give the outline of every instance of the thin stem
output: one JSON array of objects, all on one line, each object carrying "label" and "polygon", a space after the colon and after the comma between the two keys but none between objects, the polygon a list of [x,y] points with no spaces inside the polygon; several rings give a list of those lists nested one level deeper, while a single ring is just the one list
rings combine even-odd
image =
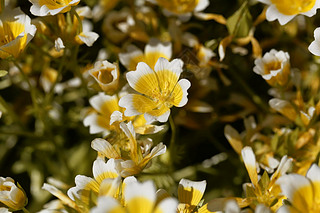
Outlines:
[{"label": "thin stem", "polygon": [[16,114],[12,109],[3,98],[4,97],[0,96],[0,107],[1,105],[10,116],[13,120],[14,121],[20,124],[21,126],[21,122],[20,120]]},{"label": "thin stem", "polygon": [[53,96],[55,87],[59,81],[60,78],[62,74],[63,69],[65,64],[66,54],[66,52],[68,51],[64,50],[64,53],[58,69],[58,73],[56,78],[54,82],[51,86],[49,93],[46,95],[45,102],[47,104],[52,102],[51,100]]},{"label": "thin stem", "polygon": [[39,112],[38,109],[39,109],[38,106],[36,98],[36,94],[35,94],[36,92],[34,87],[32,86],[30,81],[28,77],[24,72],[20,66],[17,62],[16,60],[13,60],[14,65],[17,67],[21,74],[23,78],[27,83],[29,88],[32,101],[32,102],[35,112]]},{"label": "thin stem", "polygon": [[171,130],[171,136],[169,148],[170,164],[171,169],[174,170],[173,158],[174,158],[175,147],[176,143],[175,144],[176,138],[176,126],[175,126],[173,118],[171,114],[170,114],[169,118],[169,122]]}]

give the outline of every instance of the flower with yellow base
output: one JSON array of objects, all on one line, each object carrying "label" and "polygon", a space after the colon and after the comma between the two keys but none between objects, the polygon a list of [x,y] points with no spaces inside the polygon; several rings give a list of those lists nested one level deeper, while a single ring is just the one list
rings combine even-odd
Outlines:
[{"label": "flower with yellow base", "polygon": [[266,17],[268,21],[273,21],[277,19],[281,25],[283,25],[287,23],[297,15],[300,14],[310,17],[316,14],[316,10],[320,7],[320,0],[257,0],[259,1],[268,5],[270,5],[269,6],[266,12]]},{"label": "flower with yellow base", "polygon": [[280,163],[277,169],[270,178],[265,171],[261,178],[258,178],[257,170],[258,170],[257,164],[254,153],[251,147],[244,147],[241,152],[243,160],[251,181],[251,183],[246,184],[246,197],[243,201],[238,201],[239,206],[244,207],[245,203],[249,204],[254,207],[259,204],[263,204],[268,207],[274,211],[278,209],[282,204],[282,201],[285,197],[281,193],[280,189],[276,182],[280,177],[284,175],[291,165],[292,159],[288,158],[285,156],[281,159]]},{"label": "flower with yellow base", "polygon": [[276,183],[280,185],[282,192],[287,198],[291,205],[284,205],[279,209],[278,213],[291,213],[302,212],[315,213],[320,212],[320,168],[315,164],[313,164],[308,171],[305,177],[301,175],[295,174],[291,174],[280,177]]},{"label": "flower with yellow base", "polygon": [[159,39],[152,38],[145,47],[144,52],[140,50],[140,49],[133,45],[129,45],[127,48],[127,52],[119,54],[119,58],[121,63],[130,71],[135,70],[138,63],[140,62],[144,62],[153,69],[157,61],[160,57],[167,58],[165,59],[170,60],[172,56],[172,47],[171,43],[167,42],[163,43],[158,40]]},{"label": "flower with yellow base", "polygon": [[137,181],[131,181],[126,183],[125,190],[124,188],[123,195],[124,205],[121,205],[118,200],[111,197],[104,196],[98,197],[98,206],[91,209],[90,213],[100,213],[102,212],[107,213],[111,213],[115,212],[120,213],[155,213],[176,213],[177,203],[176,199],[172,198],[166,198],[161,200],[158,204],[157,199],[156,189],[152,181],[148,181],[141,183]]},{"label": "flower with yellow base", "polygon": [[178,80],[182,71],[183,62],[179,59],[175,59],[170,62],[167,59],[160,57],[152,70],[145,62],[140,62],[137,66],[136,71],[128,72],[126,76],[129,84],[134,89],[141,94],[128,94],[121,98],[119,102],[119,106],[126,108],[125,116],[131,116],[143,114],[147,122],[150,123],[156,120],[162,122],[166,122],[170,114],[170,109],[172,106],[181,107],[187,103],[187,90],[191,85],[187,79]]},{"label": "flower with yellow base", "polygon": [[77,4],[81,1],[79,0],[62,0],[58,1],[54,0],[29,0],[32,4],[30,11],[33,15],[38,16],[57,15],[55,14],[64,13],[70,11],[72,6],[78,5]]},{"label": "flower with yellow base", "polygon": [[34,36],[36,31],[36,27],[31,24],[31,19],[26,15],[18,8],[12,9],[14,10],[8,9],[4,10],[0,15],[0,58],[4,59],[12,56],[16,58],[20,55],[20,53],[24,50],[26,46]]},{"label": "flower with yellow base", "polygon": [[22,188],[21,188],[15,184],[13,179],[9,177],[4,178],[0,176],[0,203],[4,204],[6,206],[10,209],[15,211],[20,210],[27,204],[27,198]]}]

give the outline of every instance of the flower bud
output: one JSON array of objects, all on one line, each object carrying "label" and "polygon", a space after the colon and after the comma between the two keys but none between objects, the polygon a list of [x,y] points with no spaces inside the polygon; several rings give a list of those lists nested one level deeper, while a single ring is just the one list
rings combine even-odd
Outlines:
[{"label": "flower bud", "polygon": [[4,178],[0,176],[0,202],[10,208],[8,209],[15,210],[19,210],[23,208],[27,203],[27,198],[24,191],[23,190],[20,186],[15,185],[14,181],[12,178],[8,177]]}]

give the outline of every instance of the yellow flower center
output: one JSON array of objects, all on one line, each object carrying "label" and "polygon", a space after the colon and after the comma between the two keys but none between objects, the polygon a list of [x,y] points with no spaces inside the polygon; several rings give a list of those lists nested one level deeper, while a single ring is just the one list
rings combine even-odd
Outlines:
[{"label": "yellow flower center", "polygon": [[11,190],[11,186],[0,185],[0,191],[10,191]]},{"label": "yellow flower center", "polygon": [[184,14],[193,11],[197,5],[199,0],[157,0],[157,3],[162,7],[163,7],[169,11],[178,14]]},{"label": "yellow flower center", "polygon": [[284,14],[285,15],[297,15],[297,14],[306,12],[312,9],[315,4],[316,0],[271,0],[272,3],[276,6],[280,13]]},{"label": "yellow flower center", "polygon": [[281,62],[277,60],[275,61],[273,61],[269,63],[264,65],[264,68],[265,74],[270,74],[270,71],[274,70],[278,70],[281,69]]},{"label": "yellow flower center", "polygon": [[165,105],[166,107],[171,108],[173,106],[172,104],[174,96],[173,91],[170,90],[170,84],[168,82],[164,82],[163,87],[162,89],[161,87],[161,91],[159,94],[159,90],[155,88],[153,91],[153,97],[152,95],[153,100],[157,103],[159,109],[162,106],[160,105]]}]

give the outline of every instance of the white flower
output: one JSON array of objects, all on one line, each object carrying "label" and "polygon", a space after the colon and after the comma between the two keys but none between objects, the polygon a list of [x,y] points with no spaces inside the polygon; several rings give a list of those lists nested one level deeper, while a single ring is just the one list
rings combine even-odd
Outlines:
[{"label": "white flower", "polygon": [[10,56],[18,57],[20,53],[24,50],[26,46],[34,36],[36,31],[36,26],[31,24],[31,18],[26,15],[18,8],[13,9],[15,10],[7,9],[1,13],[0,18],[0,58],[6,58]]},{"label": "white flower", "polygon": [[56,51],[60,52],[60,50],[65,48],[65,47],[61,38],[60,37],[56,39],[55,42],[55,47]]},{"label": "white flower", "polygon": [[257,0],[259,1],[268,5],[270,5],[269,6],[266,12],[266,17],[268,21],[273,21],[277,19],[281,25],[285,24],[295,17],[296,15],[301,14],[310,17],[316,14],[316,10],[320,7],[320,0]]},{"label": "white flower", "polygon": [[314,36],[315,40],[312,42],[308,48],[309,51],[313,54],[317,56],[320,56],[320,27],[314,30]]},{"label": "white flower", "polygon": [[27,198],[23,190],[15,185],[13,178],[7,177],[6,178],[0,177],[0,202],[8,207],[13,210],[19,210],[23,208],[27,203]]},{"label": "white flower", "polygon": [[287,52],[279,51],[273,49],[269,52],[265,53],[265,55],[261,58],[256,59],[254,63],[255,63],[255,67],[253,69],[254,72],[262,76],[269,84],[273,86],[277,84],[283,86],[287,83],[289,74],[290,74],[290,57],[288,53]]},{"label": "white flower", "polygon": [[39,0],[29,0],[33,5],[31,6],[30,11],[33,15],[38,16],[56,15],[56,14],[60,13],[64,13],[70,10],[71,8],[71,6],[73,6],[77,5],[80,1],[81,0],[62,0],[58,1],[54,0],[45,0],[47,1]]}]

